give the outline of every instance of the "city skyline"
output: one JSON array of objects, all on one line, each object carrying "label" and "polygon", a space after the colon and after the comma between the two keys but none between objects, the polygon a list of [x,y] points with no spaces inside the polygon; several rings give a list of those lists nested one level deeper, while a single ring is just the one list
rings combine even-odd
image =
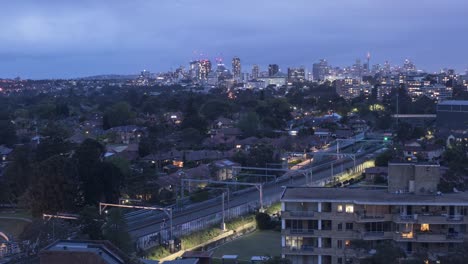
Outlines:
[{"label": "city skyline", "polygon": [[[448,66],[462,73],[468,66],[463,59],[466,37],[459,33],[468,30],[467,19],[462,12],[468,8],[466,1],[454,0],[446,2],[432,1],[392,2],[378,3],[360,0],[341,3],[321,1],[313,2],[300,1],[290,2],[219,3],[211,0],[194,3],[187,1],[140,1],[129,3],[123,1],[103,2],[83,1],[79,3],[54,1],[40,2],[3,3],[5,14],[0,20],[5,26],[0,37],[0,78],[12,78],[18,76],[35,79],[52,78],[71,78],[105,74],[133,74],[145,69],[155,72],[166,71],[184,65],[197,56],[194,51],[199,51],[212,60],[221,55],[228,66],[235,55],[241,59],[243,72],[249,72],[254,64],[260,65],[263,71],[268,64],[278,64],[284,73],[288,67],[303,66],[309,68],[321,58],[325,58],[333,65],[351,65],[358,57],[364,62],[368,50],[372,55],[370,64],[388,62],[399,65],[407,58],[417,63],[418,67],[432,73]],[[435,17],[439,23],[434,24]]]}]

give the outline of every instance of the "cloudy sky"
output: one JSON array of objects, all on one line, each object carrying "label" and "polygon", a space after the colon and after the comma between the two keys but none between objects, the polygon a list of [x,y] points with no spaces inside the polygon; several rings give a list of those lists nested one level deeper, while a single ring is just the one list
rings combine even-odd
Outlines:
[{"label": "cloudy sky", "polygon": [[334,65],[351,65],[357,57],[364,59],[368,50],[372,53],[372,63],[382,63],[387,60],[394,64],[401,64],[405,57],[413,60],[419,68],[435,71],[448,66],[463,72],[468,66],[468,15],[468,1],[464,0],[232,0],[43,0],[6,1],[2,0],[0,4],[0,78],[20,76],[26,78],[67,78],[111,73],[124,74],[136,73],[143,69],[158,72],[185,65],[192,59],[202,56],[212,59],[222,57],[227,64],[233,56],[240,56],[244,71],[250,71],[250,65],[259,64],[264,69],[268,63],[278,63],[283,71],[289,66],[304,66],[310,68],[313,62],[325,57]]}]

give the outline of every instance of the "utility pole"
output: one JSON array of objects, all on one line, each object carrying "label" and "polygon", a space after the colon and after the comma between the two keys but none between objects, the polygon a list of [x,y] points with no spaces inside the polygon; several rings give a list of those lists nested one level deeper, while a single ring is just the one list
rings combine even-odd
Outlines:
[{"label": "utility pole", "polygon": [[225,208],[224,204],[225,196],[225,192],[223,192],[222,195],[222,222],[221,229],[224,231],[226,231],[225,216]]}]

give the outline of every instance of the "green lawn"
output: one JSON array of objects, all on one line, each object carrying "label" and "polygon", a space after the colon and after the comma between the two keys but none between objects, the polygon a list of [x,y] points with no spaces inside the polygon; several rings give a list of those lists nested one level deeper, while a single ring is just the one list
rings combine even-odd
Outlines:
[{"label": "green lawn", "polygon": [[[213,257],[218,259],[225,255],[238,255],[240,260],[249,261],[252,256],[263,256],[267,255],[272,256],[280,256],[281,252],[281,233],[273,231],[256,231],[231,242],[225,244],[215,249]],[[214,263],[218,263],[215,260]]]}]

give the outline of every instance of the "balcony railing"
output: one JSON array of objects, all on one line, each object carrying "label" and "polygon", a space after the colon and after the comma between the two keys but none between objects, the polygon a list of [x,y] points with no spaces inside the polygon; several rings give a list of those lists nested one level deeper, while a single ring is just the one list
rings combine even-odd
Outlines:
[{"label": "balcony railing", "polygon": [[298,253],[309,253],[313,252],[315,247],[312,245],[303,245],[301,246],[289,246],[283,247],[283,253],[293,253],[291,254]]},{"label": "balcony railing", "polygon": [[395,222],[408,222],[412,223],[417,222],[418,218],[418,215],[414,214],[416,215],[394,215],[393,220]]},{"label": "balcony railing", "polygon": [[448,215],[447,217],[447,221],[454,222],[464,221],[462,220],[464,219],[463,215]]},{"label": "balcony railing", "polygon": [[407,223],[405,222],[413,223],[417,222],[422,223],[446,223],[461,222],[465,219],[463,215],[454,215],[427,213],[420,213],[422,214],[402,215],[394,215],[393,220],[395,222],[402,222]]},{"label": "balcony railing", "polygon": [[464,240],[464,235],[460,233],[456,233],[450,232],[451,233],[447,233],[446,236],[447,240],[451,240],[462,241]]},{"label": "balcony railing", "polygon": [[299,217],[303,217],[314,216],[314,212],[312,211],[289,211],[290,215],[292,216]]},{"label": "balcony railing", "polygon": [[357,221],[360,222],[364,222],[387,221],[391,221],[392,215],[390,214],[377,214],[375,215],[365,214],[361,212],[357,213],[356,212]]},{"label": "balcony railing", "polygon": [[291,235],[292,234],[313,234],[314,232],[314,230],[312,229],[289,229]]},{"label": "balcony railing", "polygon": [[394,233],[393,239],[396,241],[412,241],[416,240],[416,234],[412,232],[400,232],[402,233],[396,232],[398,233]]}]

